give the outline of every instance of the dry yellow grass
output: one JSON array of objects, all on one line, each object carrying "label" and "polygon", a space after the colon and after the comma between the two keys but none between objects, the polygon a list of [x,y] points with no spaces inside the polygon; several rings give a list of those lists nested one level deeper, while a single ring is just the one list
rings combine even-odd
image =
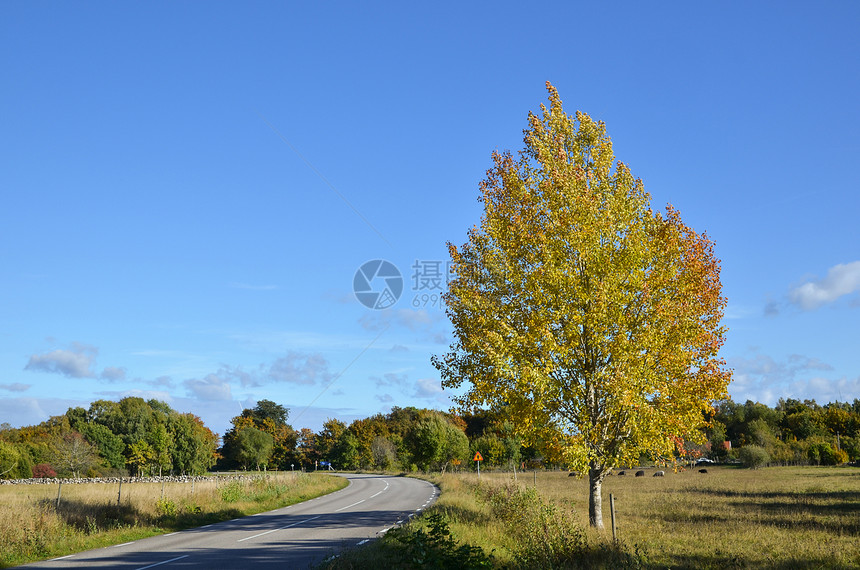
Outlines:
[{"label": "dry yellow grass", "polygon": [[[845,467],[779,467],[754,470],[709,466],[707,475],[691,470],[675,473],[667,470],[665,478],[652,477],[654,469],[646,470],[646,477],[635,478],[632,470],[624,477],[612,476],[604,484],[604,517],[608,534],[610,526],[609,493],[615,497],[619,538],[629,547],[637,545],[643,550],[650,565],[675,568],[723,568],[730,567],[783,568],[860,568],[860,469]],[[570,477],[564,472],[537,472],[537,490],[544,496],[573,510],[580,524],[587,525],[587,480]],[[512,474],[482,474],[484,480],[511,480]],[[534,485],[533,473],[527,472],[518,476],[520,484]]]},{"label": "dry yellow grass", "polygon": [[123,483],[121,489],[118,484],[91,483],[87,484],[62,484],[60,501],[57,507],[58,484],[0,486],[0,504],[4,513],[0,518],[0,568],[157,534],[165,531],[191,527],[271,509],[321,495],[346,486],[346,479],[319,474],[280,473],[264,475],[253,481],[231,481],[224,479],[180,483]]},{"label": "dry yellow grass", "polygon": [[[602,534],[586,530],[587,546],[582,554],[591,556],[578,567],[703,569],[750,568],[804,569],[818,568],[837,569],[860,568],[860,469],[844,467],[806,467],[751,470],[709,466],[707,475],[696,470],[673,473],[667,470],[665,478],[653,478],[654,469],[646,470],[647,477],[613,476],[604,483],[604,514],[607,531]],[[429,477],[442,488],[441,498],[426,513],[443,514],[456,541],[481,547],[486,553],[493,552],[496,567],[534,567],[516,558],[517,545],[504,521],[493,518],[490,506],[478,498],[475,473]],[[517,486],[535,487],[541,496],[569,512],[583,529],[587,528],[587,482],[562,472],[519,473]],[[382,567],[404,547],[387,538],[338,558],[329,566],[340,569]],[[609,495],[615,496],[619,539],[623,554],[608,546],[611,541]],[[481,482],[500,486],[513,483],[512,473],[482,473]],[[409,523],[417,529],[426,527],[426,521]]]}]

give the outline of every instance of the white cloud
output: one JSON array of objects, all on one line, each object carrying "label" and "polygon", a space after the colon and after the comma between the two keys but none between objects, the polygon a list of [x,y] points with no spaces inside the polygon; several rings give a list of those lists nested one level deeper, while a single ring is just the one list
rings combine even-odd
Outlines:
[{"label": "white cloud", "polygon": [[78,378],[92,378],[96,376],[92,369],[98,349],[85,345],[75,344],[71,350],[60,349],[44,354],[31,355],[25,370],[62,374],[67,377]]},{"label": "white cloud", "polygon": [[377,387],[386,386],[404,386],[407,381],[407,374],[403,373],[393,373],[385,373],[382,378],[373,376],[371,378],[375,383]]},{"label": "white cloud", "polygon": [[223,365],[216,374],[220,378],[227,382],[238,381],[243,387],[254,386],[260,386],[260,381],[250,373],[245,371],[240,367],[234,367],[227,365]]},{"label": "white cloud", "polygon": [[29,389],[31,386],[30,384],[16,383],[9,384],[0,384],[0,390],[6,390],[12,392],[23,392]]},{"label": "white cloud", "polygon": [[852,379],[845,378],[831,379],[817,376],[806,380],[793,382],[790,386],[786,398],[805,399],[814,399],[820,404],[838,401],[848,401],[855,397],[860,391],[860,377]]},{"label": "white cloud", "polygon": [[71,407],[88,407],[91,402],[56,398],[0,398],[0,418],[14,427],[35,425],[49,419],[49,417],[63,414]]},{"label": "white cloud", "polygon": [[430,378],[416,380],[416,395],[420,397],[431,397],[443,392],[441,383],[438,379]]},{"label": "white cloud", "polygon": [[414,397],[430,400],[438,405],[448,406],[452,403],[450,397],[444,391],[441,385],[441,380],[434,378],[426,378],[415,381],[415,388]]},{"label": "white cloud", "polygon": [[214,374],[210,374],[202,379],[190,379],[185,381],[184,384],[189,394],[201,400],[214,401],[223,401],[232,400],[231,386],[227,381]]},{"label": "white cloud", "polygon": [[163,391],[132,389],[129,390],[113,391],[104,391],[96,392],[97,395],[106,397],[117,401],[123,398],[130,397],[136,397],[148,400],[152,399],[164,402],[170,404],[174,400],[170,393]]},{"label": "white cloud", "polygon": [[126,369],[122,367],[116,367],[110,366],[103,369],[101,373],[97,374],[94,368],[99,349],[94,346],[76,342],[72,342],[69,349],[57,349],[47,353],[31,355],[24,370],[60,374],[72,378],[98,378],[110,381],[121,381],[126,379]]},{"label": "white cloud", "polygon": [[126,369],[121,367],[106,367],[102,372],[100,376],[103,379],[114,381],[118,381],[125,380],[126,376]]},{"label": "white cloud", "polygon": [[812,310],[820,307],[825,304],[833,302],[842,297],[860,290],[860,260],[845,264],[839,264],[830,268],[825,278],[817,280],[809,281],[793,289],[789,294],[790,301],[805,310]]},{"label": "white cloud", "polygon": [[161,376],[151,381],[146,381],[146,383],[154,387],[158,387],[173,388],[175,385],[171,377],[167,376]]},{"label": "white cloud", "polygon": [[287,356],[275,360],[267,369],[266,378],[273,381],[304,385],[325,384],[333,378],[333,374],[329,370],[327,361],[321,354],[304,354],[289,352]]},{"label": "white cloud", "polygon": [[[733,370],[733,380],[729,387],[729,391],[734,400],[741,402],[748,400],[757,401],[771,405],[775,404],[779,398],[798,397],[802,399],[814,397],[809,389],[812,377],[820,377],[820,373],[832,371],[833,367],[827,363],[815,358],[797,354],[789,355],[785,360],[776,360],[767,354],[755,354],[749,357],[728,358],[728,364]],[[804,387],[799,392],[799,387]]]}]

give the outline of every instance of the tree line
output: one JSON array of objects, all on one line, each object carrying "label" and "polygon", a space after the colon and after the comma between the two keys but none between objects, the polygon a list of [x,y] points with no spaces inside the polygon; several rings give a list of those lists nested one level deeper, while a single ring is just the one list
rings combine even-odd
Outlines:
[{"label": "tree line", "polygon": [[177,412],[164,402],[133,397],[127,397],[117,402],[106,400],[95,401],[87,409],[80,407],[69,408],[64,415],[55,416],[37,425],[14,429],[7,424],[0,425],[0,478],[16,478],[63,476],[158,475],[169,473],[180,474],[199,474],[207,472],[217,460],[218,436],[195,414]]},{"label": "tree line", "polygon": [[854,398],[853,403],[837,402],[820,405],[813,400],[780,399],[775,407],[748,400],[743,404],[727,400],[717,403],[710,426],[706,429],[708,441],[703,451],[710,457],[717,460],[738,460],[751,467],[766,465],[834,465],[860,460],[860,400]]},{"label": "tree line", "polygon": [[339,419],[329,418],[318,433],[304,427],[296,431],[287,422],[289,410],[271,401],[262,400],[252,409],[246,409],[232,421],[232,426],[225,435],[218,466],[224,468],[271,468],[285,470],[332,468],[350,470],[361,469],[423,471],[461,469],[479,448],[487,464],[498,466],[509,465],[522,459],[521,441],[513,435],[513,427],[498,414],[483,412],[461,416],[429,409],[395,407],[388,413],[355,420],[348,425]]},{"label": "tree line", "polygon": [[[0,425],[0,478],[126,475],[201,474],[211,470],[259,469],[310,470],[327,468],[327,463],[337,470],[374,470],[437,471],[475,469],[473,458],[479,451],[483,468],[547,468],[553,442],[525,447],[504,410],[480,410],[460,415],[428,409],[394,407],[388,414],[378,414],[347,423],[331,417],[318,433],[308,428],[294,429],[288,422],[290,409],[269,400],[262,400],[232,419],[231,426],[221,439],[194,414],[177,412],[164,402],[130,397],[117,401],[97,400],[87,409],[76,407],[37,425],[18,428]],[[642,456],[640,462],[669,461],[705,457],[718,461],[739,461],[753,468],[763,465],[834,465],[860,460],[860,400],[819,405],[813,400],[780,399],[775,408],[751,400],[741,404],[728,399],[718,402],[706,419],[705,445],[679,441],[672,457]],[[553,467],[567,467],[557,461]]]}]

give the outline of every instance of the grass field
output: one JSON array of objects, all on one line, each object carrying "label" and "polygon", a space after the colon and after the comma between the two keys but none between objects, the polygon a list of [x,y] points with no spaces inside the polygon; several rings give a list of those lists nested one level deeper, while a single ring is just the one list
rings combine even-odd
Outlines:
[{"label": "grass field", "polygon": [[0,567],[7,567],[129,541],[166,532],[194,527],[286,506],[340,489],[348,484],[346,479],[323,474],[269,473],[251,480],[209,480],[181,483],[124,483],[120,489],[119,485],[98,483],[80,484],[64,484],[60,490],[60,500],[57,506],[58,485],[0,485],[0,545]]},{"label": "grass field", "polygon": [[[571,518],[582,531],[584,545],[576,556],[588,556],[582,563],[562,562],[557,567],[726,568],[860,568],[860,469],[847,467],[780,467],[751,470],[728,467],[709,467],[706,475],[695,470],[673,473],[669,470],[663,478],[652,477],[654,469],[646,470],[647,477],[611,476],[604,484],[604,515],[607,532],[602,536],[587,529],[587,481],[556,472],[519,473],[517,488],[535,487],[540,497]],[[523,543],[535,534],[534,549],[552,541],[553,527],[540,518],[523,519],[506,524],[476,488],[476,474],[448,475],[435,479],[444,492],[429,513],[442,514],[457,542],[480,546],[486,553],[493,552],[494,567],[549,567],[544,563],[522,564]],[[334,561],[333,568],[369,568],[393,557],[404,541],[395,535]],[[506,473],[481,474],[484,486],[513,487],[513,475]],[[609,494],[615,497],[620,553],[611,545]],[[427,527],[426,520],[416,522],[410,534]],[[536,527],[517,531],[517,525]]]},{"label": "grass field", "polygon": [[[778,467],[753,470],[712,466],[705,475],[695,470],[674,474],[670,472],[663,478],[652,477],[650,469],[645,478],[611,476],[604,485],[604,495],[615,495],[619,537],[628,545],[639,545],[652,563],[660,567],[701,568],[765,567],[770,568],[860,568],[860,470],[855,468],[825,467]],[[582,525],[587,524],[587,483],[582,480],[565,481],[566,475],[548,473],[538,477],[538,491],[553,501],[570,503]],[[604,513],[609,528],[609,509],[605,504]]]}]

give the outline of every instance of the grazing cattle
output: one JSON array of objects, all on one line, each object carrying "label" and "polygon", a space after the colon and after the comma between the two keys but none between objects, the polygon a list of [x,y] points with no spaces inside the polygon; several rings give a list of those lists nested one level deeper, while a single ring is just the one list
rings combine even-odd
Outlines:
[{"label": "grazing cattle", "polygon": [[642,470],[638,471],[635,474],[636,477],[643,477],[645,476],[645,472]]},{"label": "grazing cattle", "polygon": [[653,477],[663,477],[665,474],[665,472],[661,470],[662,471],[658,471],[653,474]]},{"label": "grazing cattle", "polygon": [[706,474],[708,473],[707,469],[699,469],[699,473]]},{"label": "grazing cattle", "polygon": [[626,474],[627,473],[623,470],[618,473],[618,476],[625,476]]}]

